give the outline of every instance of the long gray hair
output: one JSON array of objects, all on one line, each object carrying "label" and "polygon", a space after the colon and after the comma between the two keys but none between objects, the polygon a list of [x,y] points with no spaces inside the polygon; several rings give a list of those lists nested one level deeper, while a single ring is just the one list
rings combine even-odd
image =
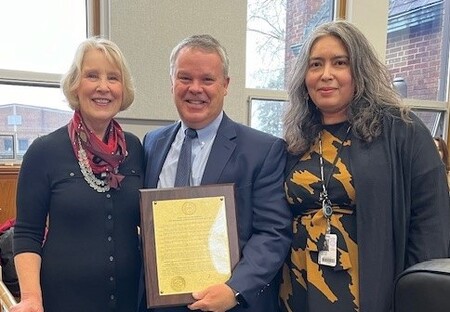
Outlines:
[{"label": "long gray hair", "polygon": [[308,69],[309,59],[312,47],[319,38],[326,36],[334,36],[342,42],[348,52],[352,78],[355,85],[355,91],[347,113],[348,120],[352,125],[352,131],[354,135],[366,142],[370,142],[382,133],[382,119],[386,114],[402,118],[405,122],[409,122],[408,113],[409,109],[403,104],[398,94],[392,85],[390,75],[385,65],[380,62],[371,44],[358,28],[346,21],[333,21],[319,26],[314,30],[303,45],[292,72],[288,87],[289,103],[284,119],[285,131],[285,139],[288,145],[288,150],[294,154],[302,154],[310,149],[316,140],[322,128],[321,113],[309,97],[305,83],[305,79]]}]

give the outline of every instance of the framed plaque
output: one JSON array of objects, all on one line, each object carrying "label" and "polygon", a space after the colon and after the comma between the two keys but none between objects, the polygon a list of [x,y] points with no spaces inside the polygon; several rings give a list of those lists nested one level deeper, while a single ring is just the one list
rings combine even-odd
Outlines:
[{"label": "framed plaque", "polygon": [[226,282],[231,276],[231,272],[239,260],[239,252],[234,193],[234,184],[217,184],[211,185],[179,188],[145,189],[140,189],[141,221],[141,235],[142,239],[147,303],[148,308],[188,305],[193,302],[192,292],[199,291],[211,285]]}]

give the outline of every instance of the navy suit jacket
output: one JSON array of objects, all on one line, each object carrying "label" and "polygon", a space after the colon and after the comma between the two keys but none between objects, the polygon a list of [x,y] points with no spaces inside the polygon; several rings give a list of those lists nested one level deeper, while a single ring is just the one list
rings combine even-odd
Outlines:
[{"label": "navy suit jacket", "polygon": [[[227,284],[241,293],[250,306],[246,309],[238,305],[230,311],[278,311],[278,303],[279,271],[289,250],[292,236],[292,216],[284,196],[284,169],[286,161],[285,142],[281,139],[234,122],[224,114],[211,149],[202,180],[201,185],[228,183],[234,183],[239,243],[241,254],[241,259],[234,269],[232,275]],[[148,133],[144,139],[144,146],[146,163],[145,188],[156,188],[161,170],[169,150],[181,123],[179,122]],[[155,309],[155,311],[191,311],[184,307],[179,308]]]}]

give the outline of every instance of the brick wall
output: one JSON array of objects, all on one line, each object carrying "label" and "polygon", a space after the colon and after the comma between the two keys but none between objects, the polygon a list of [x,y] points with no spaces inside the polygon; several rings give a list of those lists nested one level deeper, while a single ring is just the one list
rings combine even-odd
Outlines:
[{"label": "brick wall", "polygon": [[[0,106],[0,133],[16,134],[16,145],[19,140],[23,142],[27,142],[28,146],[33,140],[42,135],[50,132],[64,125],[69,121],[73,114],[73,111],[67,111],[17,104],[11,104],[9,105]],[[21,118],[21,123],[15,126],[8,124],[8,117],[13,115],[20,116]],[[22,151],[18,151],[21,157]]]},{"label": "brick wall", "polygon": [[442,28],[440,24],[427,23],[418,26],[409,28],[407,31],[400,31],[394,32],[388,35],[386,55],[386,63],[391,73],[393,78],[400,77],[404,78],[407,85],[407,94],[409,98],[428,100],[437,100],[441,58],[441,46]]}]

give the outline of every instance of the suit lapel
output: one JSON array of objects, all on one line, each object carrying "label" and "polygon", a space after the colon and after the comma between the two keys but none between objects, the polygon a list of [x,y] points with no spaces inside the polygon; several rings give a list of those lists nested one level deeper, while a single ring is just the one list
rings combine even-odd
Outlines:
[{"label": "suit lapel", "polygon": [[233,142],[233,140],[236,136],[236,131],[235,127],[234,122],[229,119],[224,112],[222,121],[219,127],[213,144],[210,153],[201,182],[202,185],[212,184],[219,183],[219,179],[224,169],[236,147],[236,143]]}]

